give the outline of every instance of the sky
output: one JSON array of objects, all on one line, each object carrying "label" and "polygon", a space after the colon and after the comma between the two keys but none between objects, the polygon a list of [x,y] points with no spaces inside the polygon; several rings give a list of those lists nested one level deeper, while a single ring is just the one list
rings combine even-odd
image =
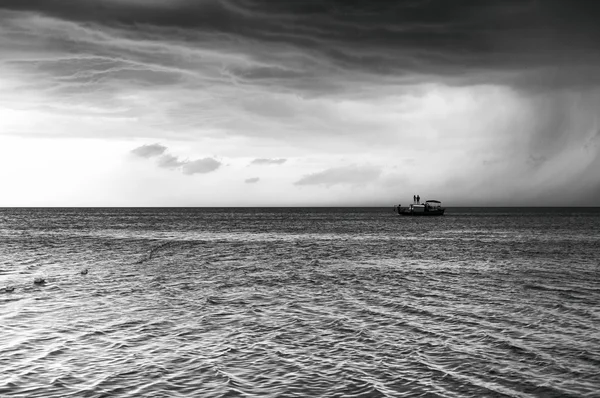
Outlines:
[{"label": "sky", "polygon": [[303,0],[0,0],[0,206],[388,206],[411,203],[413,195],[440,200],[447,206],[598,206],[600,195],[600,4],[594,0],[407,0],[403,1]]}]

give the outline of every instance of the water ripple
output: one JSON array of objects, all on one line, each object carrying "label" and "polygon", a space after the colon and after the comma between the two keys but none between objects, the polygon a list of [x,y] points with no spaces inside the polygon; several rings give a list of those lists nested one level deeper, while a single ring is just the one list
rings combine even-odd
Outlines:
[{"label": "water ripple", "polygon": [[[435,220],[398,219],[381,210],[281,210],[95,209],[4,209],[0,226],[0,286],[14,286],[14,291],[0,291],[0,375],[0,396],[15,397],[180,397],[195,396],[218,397],[245,396],[398,397],[429,396],[458,397],[593,397],[600,388],[600,332],[599,246],[590,236],[597,236],[600,214],[587,213],[571,224],[563,214],[466,213]],[[46,285],[34,285],[34,277],[45,277]]]}]

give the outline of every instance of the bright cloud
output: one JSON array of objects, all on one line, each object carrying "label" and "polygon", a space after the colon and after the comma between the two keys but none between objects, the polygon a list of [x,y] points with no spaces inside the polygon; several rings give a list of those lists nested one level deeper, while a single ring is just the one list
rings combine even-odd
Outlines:
[{"label": "bright cloud", "polygon": [[332,186],[338,184],[360,185],[372,182],[380,176],[381,172],[379,168],[371,166],[353,166],[331,168],[323,171],[307,175],[303,177],[294,184],[299,185],[317,185]]},{"label": "bright cloud", "polygon": [[253,165],[280,165],[286,162],[288,160],[286,159],[255,159],[250,163]]}]

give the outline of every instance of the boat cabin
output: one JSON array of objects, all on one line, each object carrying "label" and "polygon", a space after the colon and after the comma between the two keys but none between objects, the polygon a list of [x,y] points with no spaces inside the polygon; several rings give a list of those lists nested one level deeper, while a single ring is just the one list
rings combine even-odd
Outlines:
[{"label": "boat cabin", "polygon": [[414,213],[420,213],[425,212],[426,205],[424,204],[412,204],[410,205],[409,206],[409,211],[413,212]]},{"label": "boat cabin", "polygon": [[441,207],[441,202],[437,200],[427,200],[425,203],[425,205],[428,209],[433,210],[439,210]]},{"label": "boat cabin", "polygon": [[400,215],[430,216],[443,215],[446,210],[441,206],[441,202],[437,200],[428,200],[423,203],[411,204],[407,207],[402,207],[401,205],[395,206],[395,211]]}]

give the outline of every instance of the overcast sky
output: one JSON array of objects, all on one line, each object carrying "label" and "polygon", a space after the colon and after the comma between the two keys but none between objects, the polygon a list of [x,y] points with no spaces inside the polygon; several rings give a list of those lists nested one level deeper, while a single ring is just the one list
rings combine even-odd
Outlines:
[{"label": "overcast sky", "polygon": [[594,0],[455,0],[360,1],[337,0],[0,0],[0,206],[388,206],[411,203],[413,194],[443,201],[446,206],[487,205],[599,205],[600,189],[600,4]]}]

